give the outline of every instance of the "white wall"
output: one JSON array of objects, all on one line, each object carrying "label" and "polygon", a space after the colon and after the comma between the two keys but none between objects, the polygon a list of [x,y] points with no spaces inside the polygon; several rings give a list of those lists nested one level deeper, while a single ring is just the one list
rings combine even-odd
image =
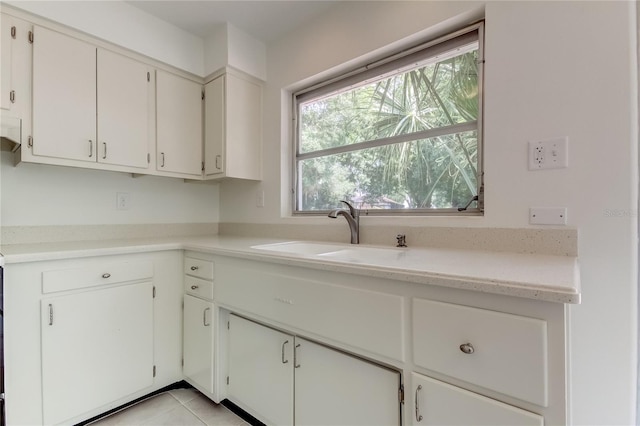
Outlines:
[{"label": "white wall", "polygon": [[[218,185],[195,183],[186,183],[181,179],[147,176],[133,177],[129,174],[25,163],[13,167],[11,154],[3,151],[1,168],[1,191],[2,196],[1,209],[2,226],[78,225],[126,224],[179,223],[218,223]],[[116,210],[116,192],[130,193],[130,210]]]},{"label": "white wall", "polygon": [[[485,132],[486,190],[486,215],[481,218],[363,218],[362,225],[403,223],[421,226],[507,227],[528,228],[528,209],[532,206],[567,206],[570,227],[578,228],[583,304],[570,307],[571,385],[574,424],[633,424],[635,417],[637,299],[637,193],[638,188],[636,31],[635,2],[517,2],[490,2],[486,4]],[[432,36],[482,11],[483,2],[351,2],[334,7],[323,17],[267,47],[267,80],[264,111],[264,181],[260,183],[228,182],[221,186],[221,222],[307,223],[326,224],[327,218],[289,218],[290,124],[290,90],[317,80],[351,64],[358,63],[411,40]],[[568,169],[531,172],[527,170],[527,140],[568,135],[570,164]],[[265,208],[255,208],[255,193],[265,190]]]}]

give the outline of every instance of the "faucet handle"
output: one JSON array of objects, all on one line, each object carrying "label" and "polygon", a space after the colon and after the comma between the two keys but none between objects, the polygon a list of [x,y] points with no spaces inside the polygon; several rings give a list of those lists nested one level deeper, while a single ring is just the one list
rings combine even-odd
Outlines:
[{"label": "faucet handle", "polygon": [[355,218],[356,216],[357,218],[357,209],[356,209],[348,202],[344,200],[341,200],[341,202],[347,205],[349,209],[351,216]]}]

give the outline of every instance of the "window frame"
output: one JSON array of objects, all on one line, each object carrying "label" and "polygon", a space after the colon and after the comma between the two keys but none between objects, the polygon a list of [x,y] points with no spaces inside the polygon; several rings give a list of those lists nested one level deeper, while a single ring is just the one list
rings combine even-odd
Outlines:
[{"label": "window frame", "polygon": [[422,209],[363,209],[361,214],[375,216],[482,216],[484,212],[484,143],[483,123],[484,113],[484,19],[475,23],[427,42],[408,48],[384,58],[311,86],[292,93],[292,138],[291,209],[293,216],[315,216],[328,214],[330,210],[299,210],[302,180],[300,169],[301,160],[322,156],[312,155],[328,151],[332,154],[355,151],[352,145],[348,145],[305,153],[300,152],[299,128],[300,124],[299,115],[300,106],[307,101],[323,97],[361,85],[368,81],[382,80],[386,74],[397,73],[398,69],[407,68],[417,60],[424,61],[450,52],[457,47],[462,47],[471,39],[476,40],[478,44],[478,117],[473,126],[468,122],[430,129],[408,134],[404,134],[356,144],[364,149],[404,142],[423,140],[420,136],[433,137],[471,131],[477,131],[477,202],[471,202],[467,208],[462,211],[458,208]]}]

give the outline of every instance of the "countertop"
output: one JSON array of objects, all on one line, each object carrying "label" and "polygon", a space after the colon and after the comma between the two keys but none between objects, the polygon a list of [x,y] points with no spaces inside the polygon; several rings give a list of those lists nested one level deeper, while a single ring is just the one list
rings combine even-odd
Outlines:
[{"label": "countertop", "polygon": [[[226,236],[199,237],[88,241],[19,245],[7,245],[0,247],[6,265],[29,262],[171,250],[188,250],[288,265],[418,283],[555,302],[575,304],[580,303],[580,282],[577,257],[469,250],[416,247],[396,249],[403,252],[391,262],[358,263],[315,255],[277,252],[252,248],[257,245],[285,242],[281,240]],[[345,249],[373,246],[318,242],[322,244],[339,245]]]}]

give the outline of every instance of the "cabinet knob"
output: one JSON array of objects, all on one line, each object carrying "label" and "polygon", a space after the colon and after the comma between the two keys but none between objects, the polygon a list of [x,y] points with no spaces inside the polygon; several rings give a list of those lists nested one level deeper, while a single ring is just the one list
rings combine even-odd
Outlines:
[{"label": "cabinet knob", "polygon": [[195,290],[199,287],[196,285],[192,285],[191,288],[193,290]]},{"label": "cabinet knob", "polygon": [[473,354],[475,350],[472,344],[471,343],[467,343],[460,345],[460,347],[459,347],[462,352],[466,354]]},{"label": "cabinet knob", "polygon": [[194,271],[198,270],[198,266],[192,266],[189,268],[193,271]]},{"label": "cabinet knob", "polygon": [[109,279],[111,275],[109,274],[111,273],[104,273],[103,275],[102,273],[102,278],[107,279],[108,277]]}]

